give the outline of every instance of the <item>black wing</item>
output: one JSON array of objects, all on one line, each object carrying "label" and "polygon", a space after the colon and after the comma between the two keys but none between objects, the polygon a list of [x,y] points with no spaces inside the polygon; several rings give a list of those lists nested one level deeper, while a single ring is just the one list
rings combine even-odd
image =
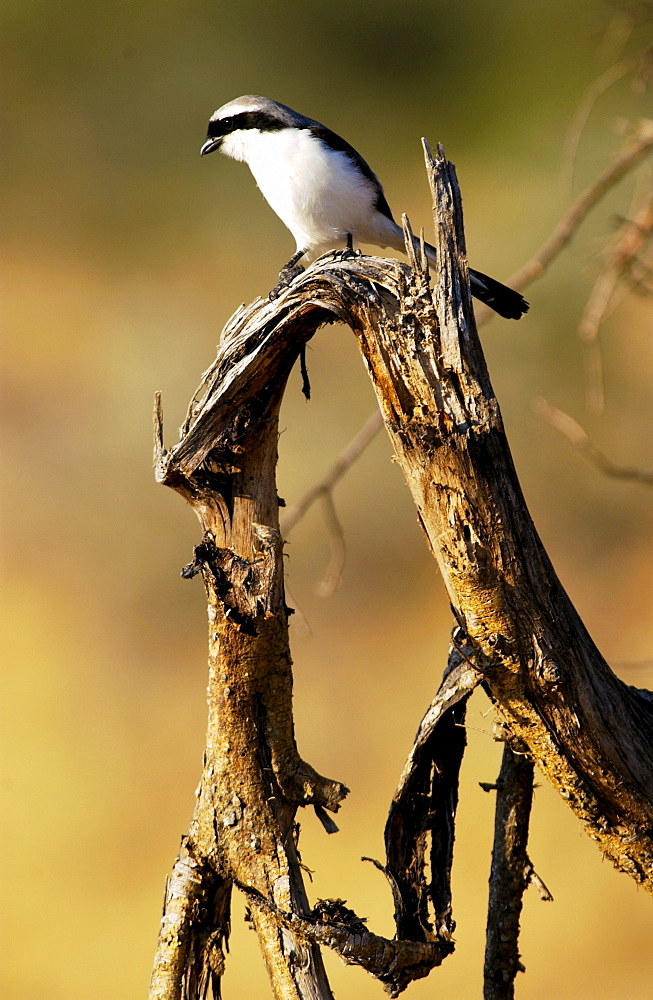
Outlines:
[{"label": "black wing", "polygon": [[329,129],[317,123],[312,123],[306,128],[317,138],[330,148],[343,153],[354,163],[361,172],[373,185],[377,193],[375,208],[382,214],[394,222],[391,210],[385,197],[382,186],[378,178],[369,165],[357,151],[344,139]]}]

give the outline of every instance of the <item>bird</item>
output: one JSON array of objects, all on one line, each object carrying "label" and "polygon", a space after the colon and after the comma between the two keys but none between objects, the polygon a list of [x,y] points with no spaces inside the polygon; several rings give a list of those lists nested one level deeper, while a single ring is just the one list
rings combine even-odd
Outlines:
[{"label": "bird", "polygon": [[[200,151],[203,156],[218,150],[229,157],[248,165],[265,199],[296,240],[296,252],[280,271],[279,281],[270,294],[272,298],[303,270],[300,260],[308,263],[327,251],[343,248],[353,252],[354,242],[405,251],[404,233],[394,220],[380,181],[363,157],[345,140],[325,126],[271,99],[254,95],[246,95],[226,103],[211,115],[205,140]],[[519,319],[530,307],[520,293],[477,270],[469,269],[471,294],[505,318]],[[437,268],[436,249],[426,242],[425,251],[430,267]]]}]

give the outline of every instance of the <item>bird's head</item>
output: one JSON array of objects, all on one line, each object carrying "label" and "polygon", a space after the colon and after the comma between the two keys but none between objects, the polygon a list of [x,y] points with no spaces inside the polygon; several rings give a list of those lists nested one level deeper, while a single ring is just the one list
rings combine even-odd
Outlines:
[{"label": "bird's head", "polygon": [[224,105],[213,113],[209,121],[206,139],[200,150],[202,156],[217,150],[236,159],[247,159],[247,143],[248,133],[257,132],[275,132],[297,124],[292,117],[301,118],[296,113],[272,100],[260,96],[248,95],[236,99]]}]

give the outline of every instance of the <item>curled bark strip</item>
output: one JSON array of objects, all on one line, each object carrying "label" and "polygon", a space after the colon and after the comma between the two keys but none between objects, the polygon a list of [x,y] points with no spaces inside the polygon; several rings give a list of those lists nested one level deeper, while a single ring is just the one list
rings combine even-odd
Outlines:
[{"label": "curled bark strip", "polygon": [[211,990],[212,1000],[221,1000],[221,981],[225,970],[226,958],[229,949],[231,894],[232,887],[230,881],[216,878],[207,895],[206,906],[198,909],[195,920],[191,926],[191,937],[182,1000],[205,1000]]},{"label": "curled bark strip", "polygon": [[457,648],[451,647],[448,667],[439,689],[422,721],[392,801],[385,829],[387,873],[395,887],[395,919],[398,937],[421,941],[439,940],[451,942],[455,925],[452,914],[450,877],[453,858],[455,813],[457,805],[459,772],[466,743],[464,723],[466,700],[483,678]]}]

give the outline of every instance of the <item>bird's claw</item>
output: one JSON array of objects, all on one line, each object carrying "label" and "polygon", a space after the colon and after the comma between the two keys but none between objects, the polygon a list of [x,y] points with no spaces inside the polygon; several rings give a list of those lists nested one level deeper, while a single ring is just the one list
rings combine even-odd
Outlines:
[{"label": "bird's claw", "polygon": [[346,248],[334,251],[334,260],[341,262],[357,258],[363,255],[360,250],[349,247]]},{"label": "bird's claw", "polygon": [[277,283],[270,291],[268,297],[270,301],[277,298],[290,286],[294,279],[305,270],[301,265],[295,265],[290,267],[285,267],[280,271]]}]

